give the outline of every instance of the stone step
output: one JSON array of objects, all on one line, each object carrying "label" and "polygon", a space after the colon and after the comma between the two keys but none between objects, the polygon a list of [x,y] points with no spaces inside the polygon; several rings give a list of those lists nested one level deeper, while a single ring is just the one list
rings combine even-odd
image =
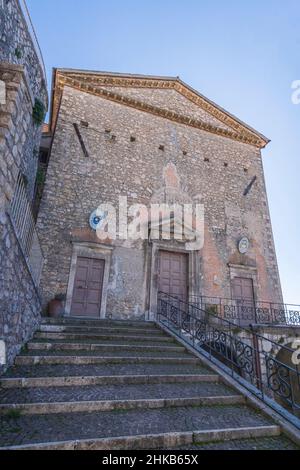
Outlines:
[{"label": "stone step", "polygon": [[[76,440],[31,444],[16,446],[9,446],[0,448],[0,451],[5,450],[11,451],[32,450],[75,450],[79,451],[88,450],[100,450],[107,451],[140,449],[138,450],[165,449],[175,450],[180,449],[199,449],[201,443],[201,450],[205,450],[205,443],[210,442],[213,446],[215,442],[215,450],[219,449],[219,439],[226,437],[226,443],[234,443],[236,439],[241,444],[244,440],[243,436],[251,436],[247,441],[251,440],[259,444],[261,440],[268,440],[272,442],[275,450],[274,442],[282,441],[279,437],[280,430],[279,426],[266,426],[229,429],[210,430],[199,433],[187,432],[179,432],[175,433],[171,432],[162,434],[154,434],[106,438],[83,440]],[[289,442],[289,450],[298,450],[298,447]],[[184,445],[184,447],[173,447],[177,445]],[[198,440],[194,444],[194,438]],[[235,450],[240,449],[236,445]],[[266,439],[266,435],[271,436]],[[203,443],[200,442],[202,437]]]},{"label": "stone step", "polygon": [[[233,439],[231,435],[231,439],[225,440],[223,437],[223,440],[217,442],[213,441],[206,443],[196,443],[191,445],[187,445],[182,447],[176,447],[172,449],[177,451],[182,450],[184,451],[193,450],[197,452],[203,451],[224,450],[228,451],[229,450],[277,450],[299,450],[298,446],[283,436],[276,437],[261,437],[242,439]],[[167,450],[166,448],[161,450]]]},{"label": "stone step", "polygon": [[43,351],[88,351],[111,352],[118,351],[120,354],[124,351],[130,351],[155,352],[153,353],[162,352],[168,353],[184,352],[187,350],[182,346],[173,346],[160,344],[156,345],[144,345],[133,343],[123,344],[126,342],[122,342],[113,344],[109,342],[103,343],[74,342],[67,341],[67,342],[58,341],[46,342],[32,341],[27,344],[27,349],[30,351],[34,351],[38,350]]},{"label": "stone step", "polygon": [[241,404],[245,403],[245,398],[228,387],[220,383],[212,383],[198,382],[186,383],[181,382],[169,384],[129,384],[121,386],[117,385],[101,385],[66,387],[32,388],[8,389],[0,391],[0,414],[6,414],[12,410],[18,411],[24,414],[37,414],[83,412],[119,410],[124,410],[138,408],[147,408],[147,409],[168,407]]},{"label": "stone step", "polygon": [[51,352],[44,353],[41,351],[39,355],[37,351],[34,355],[18,355],[14,364],[19,365],[56,364],[76,364],[80,365],[87,364],[137,364],[142,363],[161,364],[162,362],[166,364],[198,364],[200,360],[188,355],[188,354],[184,357],[173,354],[173,357],[170,355],[162,357],[161,353],[156,356],[152,353],[150,355],[138,353],[135,356],[133,351],[130,355],[126,355],[126,353],[105,355],[98,356],[94,355],[84,355],[82,354],[74,356],[72,352],[68,354],[67,350],[63,355],[56,354],[51,355]]},{"label": "stone step", "polygon": [[158,328],[138,328],[123,326],[125,327],[115,326],[104,326],[100,327],[96,326],[89,326],[67,325],[40,325],[40,332],[64,333],[95,334],[104,334],[113,335],[117,334],[122,335],[138,335],[152,337],[152,335],[156,337],[165,337],[167,336],[163,331]]},{"label": "stone step", "polygon": [[6,373],[4,377],[0,378],[0,385],[4,386],[5,381],[13,379],[21,380],[34,379],[47,379],[56,378],[66,380],[70,378],[81,379],[82,377],[93,378],[113,377],[150,376],[168,376],[205,375],[216,377],[211,370],[201,364],[200,359],[198,362],[193,364],[166,363],[162,360],[155,363],[148,362],[134,363],[111,363],[78,365],[74,364],[48,365],[40,365],[36,364],[32,365],[15,366],[10,368]]},{"label": "stone step", "polygon": [[137,449],[195,448],[216,445],[228,442],[279,438],[282,430],[263,413],[249,406],[245,396],[225,385],[219,376],[202,365],[202,361],[153,323],[130,321],[71,319],[44,319],[40,330],[17,358],[14,367],[10,368],[0,380],[0,447],[20,449],[90,449],[98,450]]},{"label": "stone step", "polygon": [[81,412],[100,412],[117,410],[146,409],[155,409],[167,407],[200,406],[226,405],[245,404],[245,398],[236,394],[231,396],[201,397],[196,398],[154,399],[120,400],[94,401],[63,402],[45,403],[36,403],[28,404],[28,403],[12,405],[0,405],[0,414],[7,415],[11,412],[21,413],[23,415],[35,415]]},{"label": "stone step", "polygon": [[0,416],[0,444],[2,448],[26,446],[26,448],[57,449],[115,449],[135,449],[142,448],[146,449],[174,447],[197,442],[204,442],[228,439],[251,437],[263,437],[279,436],[280,428],[271,424],[269,420],[258,412],[243,405],[217,405],[215,406],[190,406],[153,409],[136,409],[132,410],[99,412],[32,415],[19,415],[15,413],[7,416]]},{"label": "stone step", "polygon": [[44,325],[55,325],[62,326],[60,325],[71,326],[98,327],[98,328],[105,327],[105,326],[123,328],[123,327],[128,328],[132,327],[138,329],[138,328],[145,329],[160,329],[155,322],[140,321],[128,320],[114,320],[102,319],[104,320],[96,319],[90,319],[65,317],[63,318],[44,318],[41,323]]},{"label": "stone step", "polygon": [[89,333],[54,332],[40,332],[35,333],[34,339],[55,340],[68,340],[91,341],[110,341],[114,343],[118,341],[122,341],[123,339],[127,341],[133,341],[137,343],[146,344],[149,342],[154,343],[158,343],[162,342],[167,343],[175,343],[174,339],[170,337],[163,335],[140,335],[124,333],[115,334]]},{"label": "stone step", "polygon": [[102,351],[79,349],[74,351],[73,349],[51,350],[35,349],[33,350],[25,348],[20,356],[72,356],[76,355],[77,357],[94,356],[100,356],[104,358],[109,357],[122,357],[125,359],[128,357],[156,357],[164,360],[165,357],[170,358],[194,358],[194,356],[184,348],[179,350],[174,351],[172,350],[162,351],[154,347],[149,349],[143,348],[131,346],[126,346],[122,349],[118,345],[115,350],[100,350]]},{"label": "stone step", "polygon": [[167,384],[186,383],[215,383],[219,382],[219,376],[214,374],[188,375],[181,374],[183,375],[136,375],[92,376],[76,376],[46,377],[37,377],[5,378],[0,380],[0,387],[3,389],[20,388],[18,389],[38,387],[41,388],[53,387],[80,386],[103,385],[116,385],[121,386],[135,384]]}]

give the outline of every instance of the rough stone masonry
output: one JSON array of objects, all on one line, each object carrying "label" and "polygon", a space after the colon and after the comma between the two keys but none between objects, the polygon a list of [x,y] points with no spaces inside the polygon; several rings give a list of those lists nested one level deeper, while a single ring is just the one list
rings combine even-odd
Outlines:
[{"label": "rough stone masonry", "polygon": [[[81,295],[78,288],[90,290],[88,268],[90,260],[103,260],[102,285],[98,306],[98,317],[145,319],[155,313],[157,294],[161,284],[161,252],[172,254],[176,266],[176,254],[185,255],[187,260],[187,282],[188,296],[198,295],[231,298],[233,280],[237,278],[252,280],[254,299],[278,302],[282,302],[282,297],[265,185],[261,149],[269,142],[266,138],[193,90],[177,78],[168,78],[114,74],[59,69],[54,71],[53,96],[51,124],[53,141],[45,188],[38,221],[38,228],[45,256],[42,285],[44,307],[58,294],[66,295],[65,314],[73,316],[76,302]],[[89,215],[102,203],[109,202],[117,206],[119,196],[127,196],[129,205],[156,202],[203,203],[205,211],[205,233],[204,248],[195,252],[186,252],[181,242],[170,240],[152,241],[150,232],[148,240],[109,240],[101,243],[89,225]],[[238,249],[238,243],[244,236],[249,239],[249,250],[242,255]],[[88,311],[82,311],[82,315],[90,316]]]},{"label": "rough stone masonry", "polygon": [[[39,325],[41,309],[40,297],[21,249],[19,242],[8,215],[9,209],[15,190],[18,175],[22,174],[27,186],[26,191],[28,200],[33,201],[41,133],[41,127],[35,124],[32,117],[35,98],[39,99],[47,109],[47,90],[41,65],[18,1],[0,1],[0,80],[5,83],[5,103],[0,104],[0,339],[5,339],[6,353],[6,367],[12,363],[15,356],[20,350],[25,341],[29,339]],[[0,364],[0,374],[3,368]]]}]

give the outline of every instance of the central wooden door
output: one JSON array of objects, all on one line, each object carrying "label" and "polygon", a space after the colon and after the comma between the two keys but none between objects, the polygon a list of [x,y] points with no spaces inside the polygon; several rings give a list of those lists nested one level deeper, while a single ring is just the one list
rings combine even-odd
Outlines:
[{"label": "central wooden door", "polygon": [[232,280],[232,296],[235,301],[237,310],[237,315],[241,325],[249,325],[249,323],[254,322],[256,317],[255,312],[254,294],[253,283],[252,279],[246,278],[237,277]]},{"label": "central wooden door", "polygon": [[188,289],[188,254],[164,251],[160,251],[159,268],[159,291],[173,296],[183,301],[187,301]]},{"label": "central wooden door", "polygon": [[103,284],[105,261],[103,260],[80,257],[77,257],[77,265],[74,286],[71,313],[72,316],[88,317],[100,317]]}]

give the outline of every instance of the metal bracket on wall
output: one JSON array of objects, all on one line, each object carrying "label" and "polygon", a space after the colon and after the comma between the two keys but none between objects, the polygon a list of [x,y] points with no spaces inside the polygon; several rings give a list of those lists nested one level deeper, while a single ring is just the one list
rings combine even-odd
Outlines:
[{"label": "metal bracket on wall", "polygon": [[78,138],[83,152],[85,157],[88,158],[89,158],[89,155],[86,147],[79,129],[79,127],[77,123],[73,123],[74,128]]},{"label": "metal bracket on wall", "polygon": [[253,185],[257,179],[257,176],[254,176],[249,184],[245,190],[243,194],[244,196],[248,195],[248,194],[252,188]]}]

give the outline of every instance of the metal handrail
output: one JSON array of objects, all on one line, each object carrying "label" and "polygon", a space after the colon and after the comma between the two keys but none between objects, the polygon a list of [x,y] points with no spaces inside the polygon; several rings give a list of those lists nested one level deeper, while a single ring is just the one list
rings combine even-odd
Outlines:
[{"label": "metal handrail", "polygon": [[[188,312],[191,317],[194,316],[195,319],[200,318],[195,314],[199,313],[203,318],[203,314],[207,318],[214,319],[218,320],[224,324],[229,328],[236,330],[238,329],[239,331],[244,333],[253,334],[253,328],[250,324],[247,328],[247,326],[242,326],[238,325],[232,321],[222,317],[211,311],[207,312],[207,311],[194,305],[187,301],[184,301],[175,296],[171,294],[167,294],[163,292],[159,292],[158,297],[163,296],[166,298],[170,298],[175,303],[176,301],[179,305],[179,309],[185,312],[189,311]],[[283,346],[276,342],[270,339],[263,335],[256,332],[255,335],[263,340],[266,340],[273,344],[281,347],[282,349]],[[285,345],[284,348],[291,352],[294,352],[294,350]],[[181,304],[183,304],[184,308],[180,307]]]},{"label": "metal handrail", "polygon": [[241,299],[225,298],[201,295],[192,295],[190,298],[190,303],[194,305],[199,306],[204,309],[216,310],[222,318],[230,318],[240,323],[244,322],[269,325],[267,324],[286,326],[300,326],[300,305],[292,304],[278,303],[267,301]]},{"label": "metal handrail", "polygon": [[[218,301],[227,301],[231,302],[233,301],[240,300],[241,299],[237,299],[226,297],[213,296],[203,295],[192,295],[188,297],[192,299],[194,298],[197,299],[204,299],[202,300],[209,299],[214,299]],[[278,302],[274,302],[265,300],[253,300],[254,303],[270,305],[276,306],[295,307],[299,308],[300,311],[300,305],[298,304],[291,304],[282,302],[282,303]],[[248,299],[242,299],[242,301],[248,302],[250,300]]]},{"label": "metal handrail", "polygon": [[9,209],[9,215],[13,228],[26,261],[36,286],[39,285],[44,259],[33,215],[32,208],[27,196],[26,186],[25,185],[23,175],[19,173],[13,197]]},{"label": "metal handrail", "polygon": [[300,365],[287,363],[281,356],[283,352],[289,357],[296,352],[295,349],[283,345],[261,334],[256,333],[253,328],[239,327],[234,323],[221,317],[216,314],[210,313],[188,302],[179,299],[171,295],[159,291],[158,298],[157,321],[175,334],[197,351],[222,368],[257,397],[261,399],[274,408],[287,419],[300,428]]}]

